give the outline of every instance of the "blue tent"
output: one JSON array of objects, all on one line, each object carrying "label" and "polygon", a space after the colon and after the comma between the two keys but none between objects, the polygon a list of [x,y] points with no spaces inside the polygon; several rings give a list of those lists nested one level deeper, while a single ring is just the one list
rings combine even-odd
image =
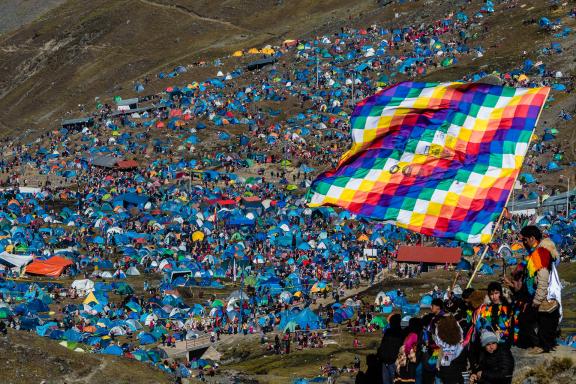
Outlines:
[{"label": "blue tent", "polygon": [[81,333],[73,329],[69,329],[65,331],[63,335],[63,339],[68,341],[75,342],[80,342],[82,339],[83,338]]},{"label": "blue tent", "polygon": [[493,275],[494,273],[494,272],[493,268],[488,265],[489,264],[485,264],[480,268],[479,272],[482,274],[487,275]]},{"label": "blue tent", "polygon": [[431,306],[432,300],[432,296],[430,295],[424,295],[420,300],[420,307],[427,308]]},{"label": "blue tent", "polygon": [[339,324],[346,320],[351,319],[354,314],[354,309],[351,307],[347,307],[343,308],[341,307],[334,311],[334,315],[333,319],[335,323]]},{"label": "blue tent", "polygon": [[152,344],[156,342],[156,338],[150,333],[142,332],[138,335],[139,342],[143,345]]},{"label": "blue tent", "polygon": [[308,325],[311,330],[320,329],[321,327],[321,321],[318,315],[309,308],[306,308],[300,312],[293,320],[299,325],[301,329],[306,329]]},{"label": "blue tent", "polygon": [[109,345],[109,346],[102,350],[101,353],[104,354],[109,355],[122,356],[123,354],[123,350],[119,346],[113,345]]},{"label": "blue tent", "polygon": [[469,262],[465,259],[461,259],[459,263],[456,266],[456,270],[464,271],[468,271],[471,270],[471,263]]}]

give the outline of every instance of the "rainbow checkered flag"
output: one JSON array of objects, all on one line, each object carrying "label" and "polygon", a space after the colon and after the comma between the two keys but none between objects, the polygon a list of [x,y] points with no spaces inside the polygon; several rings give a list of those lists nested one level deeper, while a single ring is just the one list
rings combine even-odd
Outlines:
[{"label": "rainbow checkered flag", "polygon": [[386,89],[362,101],[356,106],[351,119],[352,148],[342,156],[337,169],[320,174],[312,184],[308,196],[310,208],[326,205],[341,207],[361,216],[382,220],[392,220],[400,227],[431,236],[455,239],[470,243],[488,243],[491,239],[493,227],[504,207],[524,160],[535,125],[549,92],[549,88],[514,88],[474,83],[434,83],[404,82]]}]

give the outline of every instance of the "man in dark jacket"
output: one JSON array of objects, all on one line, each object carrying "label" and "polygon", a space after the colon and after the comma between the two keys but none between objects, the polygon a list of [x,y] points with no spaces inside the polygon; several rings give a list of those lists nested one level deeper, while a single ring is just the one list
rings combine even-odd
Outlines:
[{"label": "man in dark jacket", "polygon": [[403,344],[406,335],[404,331],[401,327],[401,314],[393,314],[389,320],[389,328],[386,329],[382,338],[381,343],[378,349],[378,356],[382,365],[382,378],[383,384],[393,384],[395,373],[395,363],[400,349]]},{"label": "man in dark jacket", "polygon": [[479,357],[478,364],[470,378],[470,383],[487,384],[511,384],[514,370],[514,359],[510,350],[507,345],[498,343],[498,337],[495,333],[488,331],[484,331],[481,335],[481,344],[483,348],[482,352]]}]

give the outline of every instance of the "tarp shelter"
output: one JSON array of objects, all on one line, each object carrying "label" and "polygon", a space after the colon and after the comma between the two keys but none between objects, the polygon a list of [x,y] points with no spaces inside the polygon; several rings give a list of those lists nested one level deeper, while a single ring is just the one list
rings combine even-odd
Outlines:
[{"label": "tarp shelter", "polygon": [[90,163],[94,166],[106,168],[114,168],[118,162],[124,160],[110,155],[95,155],[93,156],[92,156],[88,159]]},{"label": "tarp shelter", "polygon": [[277,60],[274,58],[266,58],[249,63],[246,67],[246,69],[250,71],[263,68],[264,67],[268,65],[274,64]]},{"label": "tarp shelter", "polygon": [[138,108],[138,104],[139,100],[138,98],[129,98],[131,99],[117,100],[116,102],[117,106],[117,110],[120,111],[134,110],[134,109]]},{"label": "tarp shelter", "polygon": [[10,268],[16,267],[20,268],[25,265],[32,261],[33,257],[29,255],[17,255],[9,253],[5,251],[0,254],[0,264],[6,265]]},{"label": "tarp shelter", "polygon": [[71,131],[77,130],[79,131],[86,127],[92,127],[94,124],[94,119],[91,117],[83,117],[85,118],[70,119],[64,120],[63,119],[61,124],[62,128]]},{"label": "tarp shelter", "polygon": [[453,264],[460,262],[462,252],[461,248],[457,247],[452,248],[450,247],[433,247],[411,246],[399,246],[397,261],[400,262],[419,263],[444,264],[448,263]]},{"label": "tarp shelter", "polygon": [[26,273],[30,274],[46,276],[55,277],[59,277],[64,271],[68,267],[74,263],[70,260],[60,256],[54,256],[46,260],[36,260],[34,261],[26,267]]}]

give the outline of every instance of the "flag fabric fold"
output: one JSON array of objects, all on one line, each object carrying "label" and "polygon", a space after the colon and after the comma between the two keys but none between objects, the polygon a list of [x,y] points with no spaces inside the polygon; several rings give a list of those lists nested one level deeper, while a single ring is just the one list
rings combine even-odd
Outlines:
[{"label": "flag fabric fold", "polygon": [[308,196],[310,207],[327,205],[342,207],[355,214],[381,220],[392,220],[399,226],[416,232],[438,237],[452,238],[470,243],[486,243],[490,241],[494,224],[504,208],[524,160],[535,125],[549,92],[549,88],[515,88],[476,83],[440,83],[404,82],[385,89],[359,103],[352,114],[351,123],[352,147],[342,157],[337,168],[319,175],[312,184]]}]

